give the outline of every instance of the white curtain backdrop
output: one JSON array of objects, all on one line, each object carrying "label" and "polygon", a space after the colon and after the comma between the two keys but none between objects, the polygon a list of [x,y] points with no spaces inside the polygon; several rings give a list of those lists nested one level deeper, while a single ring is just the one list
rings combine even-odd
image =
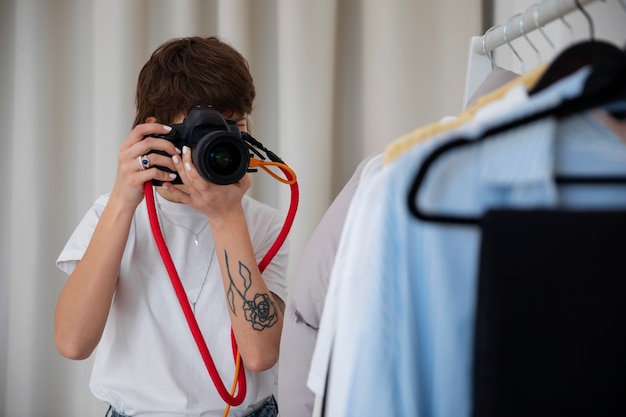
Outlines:
[{"label": "white curtain backdrop", "polygon": [[[103,416],[107,408],[92,398],[87,385],[92,361],[73,362],[61,357],[54,347],[53,315],[56,299],[66,277],[53,264],[74,227],[97,196],[110,190],[113,182],[119,145],[127,137],[134,115],[134,87],[139,70],[155,47],[171,37],[218,34],[249,58],[258,93],[252,120],[254,136],[283,158],[298,174],[301,196],[298,214],[291,235],[293,265],[313,228],[360,160],[408,131],[461,110],[469,38],[482,32],[480,0],[314,0],[1,0],[0,7],[0,135],[2,144],[0,226],[0,417],[70,417]],[[287,212],[290,190],[262,172],[253,175],[253,196]]]}]

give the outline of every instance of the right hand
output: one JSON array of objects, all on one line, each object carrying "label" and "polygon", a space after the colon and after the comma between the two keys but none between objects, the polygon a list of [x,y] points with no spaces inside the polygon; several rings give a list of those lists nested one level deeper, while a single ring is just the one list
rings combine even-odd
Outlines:
[{"label": "right hand", "polygon": [[[169,182],[174,180],[176,176],[157,168],[156,166],[168,167],[176,173],[176,167],[173,162],[171,156],[180,154],[173,143],[164,139],[146,136],[156,134],[167,134],[172,130],[169,126],[156,123],[139,124],[132,130],[127,138],[120,147],[116,177],[110,198],[116,200],[121,204],[134,210],[144,197],[144,183],[153,179]],[[147,156],[149,163],[149,168],[141,169],[138,157]],[[152,150],[158,150],[167,153],[170,157],[156,153],[147,154]]]}]

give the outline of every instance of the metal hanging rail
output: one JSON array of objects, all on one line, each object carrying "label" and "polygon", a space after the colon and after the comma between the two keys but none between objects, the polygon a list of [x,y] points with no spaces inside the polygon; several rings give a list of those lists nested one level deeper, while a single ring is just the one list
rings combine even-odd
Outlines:
[{"label": "metal hanging rail", "polygon": [[[489,30],[486,34],[481,37],[481,42],[474,45],[474,52],[483,55],[507,44],[507,40],[512,41],[566,15],[567,14],[576,10],[581,10],[584,12],[583,6],[598,0],[544,0],[527,9],[526,12],[517,14],[512,16],[507,20],[507,24],[499,25]],[[484,50],[482,39],[484,36]]]}]

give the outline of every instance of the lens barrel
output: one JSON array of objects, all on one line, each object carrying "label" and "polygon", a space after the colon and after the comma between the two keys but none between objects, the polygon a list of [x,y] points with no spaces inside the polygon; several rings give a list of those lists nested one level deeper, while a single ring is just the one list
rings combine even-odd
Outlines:
[{"label": "lens barrel", "polygon": [[248,170],[250,158],[250,154],[247,146],[240,136],[231,132],[221,131],[210,133],[201,138],[192,150],[192,160],[200,175],[206,180],[219,185],[225,185],[238,182],[245,174]]}]

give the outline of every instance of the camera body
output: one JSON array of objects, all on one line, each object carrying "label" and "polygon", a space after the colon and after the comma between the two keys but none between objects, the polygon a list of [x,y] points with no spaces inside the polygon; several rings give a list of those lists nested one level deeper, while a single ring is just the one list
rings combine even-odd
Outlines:
[{"label": "camera body", "polygon": [[[168,140],[181,150],[185,146],[190,147],[192,160],[201,177],[213,183],[223,185],[235,183],[241,179],[248,170],[251,156],[248,146],[234,120],[226,119],[213,107],[197,106],[190,110],[182,123],[178,124],[171,124],[172,130],[166,135],[155,134],[151,136]],[[168,172],[172,172],[168,167],[157,166],[157,168]],[[178,177],[171,183],[182,184],[182,180]],[[161,181],[153,180],[154,185],[162,185]],[[164,152],[155,150],[150,152],[164,154]]]}]

